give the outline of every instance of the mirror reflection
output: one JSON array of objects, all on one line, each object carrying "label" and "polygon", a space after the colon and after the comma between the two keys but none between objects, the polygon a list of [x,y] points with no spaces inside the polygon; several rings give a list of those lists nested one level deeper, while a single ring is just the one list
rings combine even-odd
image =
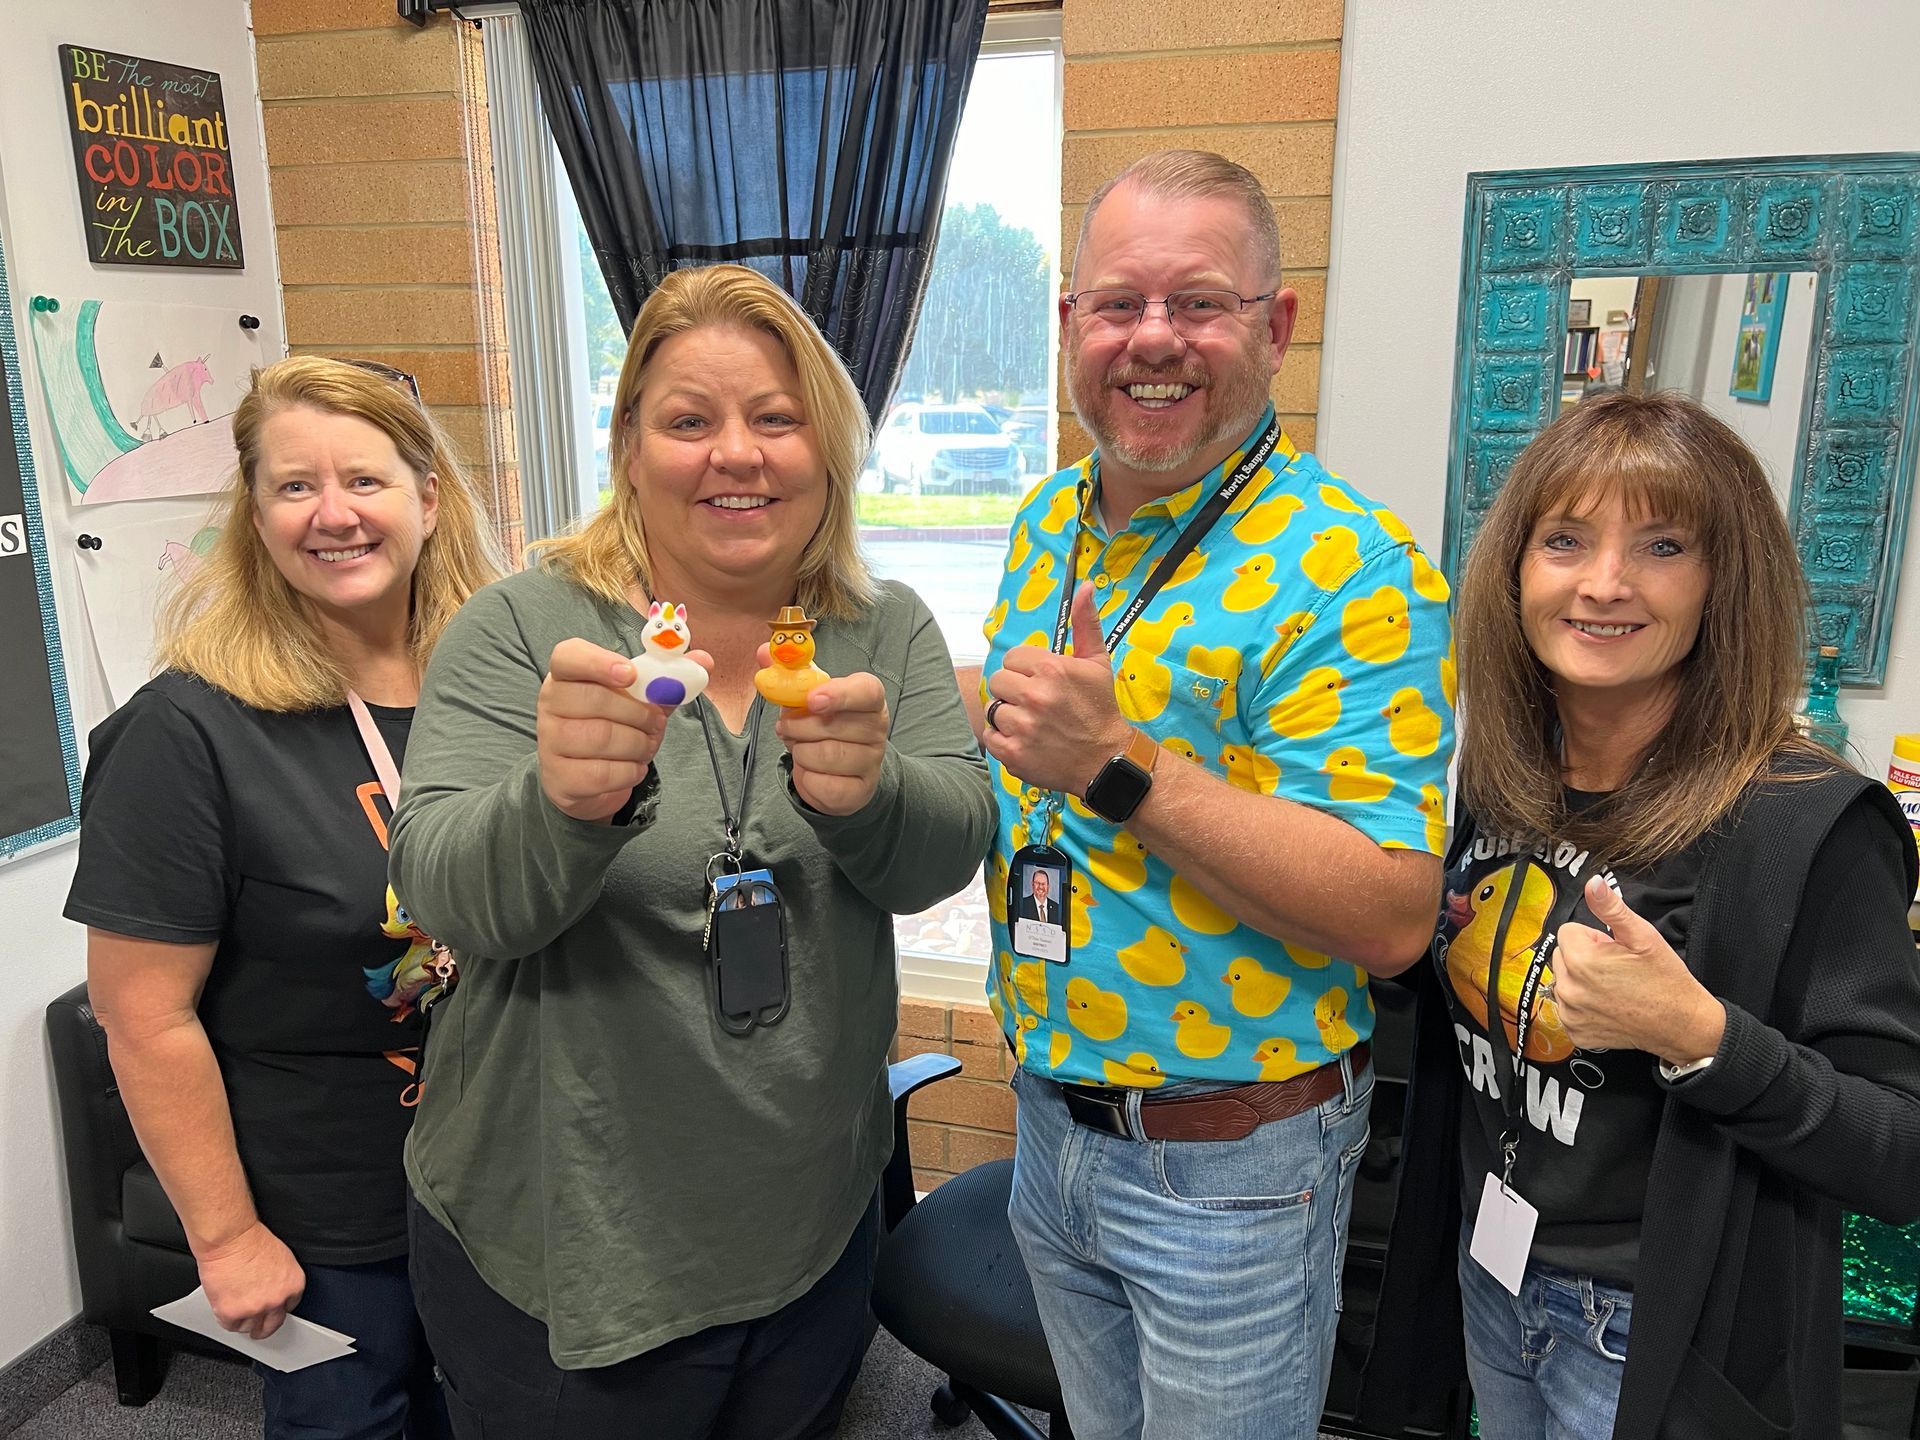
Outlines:
[{"label": "mirror reflection", "polygon": [[1570,284],[1560,409],[1564,411],[1601,387],[1636,392],[1675,388],[1692,396],[1739,433],[1764,463],[1784,507],[1791,492],[1817,304],[1815,273],[1782,271],[1696,275],[1575,277]]}]

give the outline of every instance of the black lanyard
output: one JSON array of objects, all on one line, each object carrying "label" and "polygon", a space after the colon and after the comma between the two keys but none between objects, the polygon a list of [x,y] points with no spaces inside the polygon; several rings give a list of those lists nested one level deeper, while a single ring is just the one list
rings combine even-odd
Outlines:
[{"label": "black lanyard", "polygon": [[1503,1117],[1502,1137],[1503,1187],[1510,1183],[1522,1131],[1521,1120],[1523,1104],[1520,1092],[1524,1077],[1526,1043],[1532,1026],[1534,1002],[1554,945],[1545,934],[1536,942],[1517,997],[1515,1033],[1511,1053],[1507,1049],[1507,1038],[1500,1010],[1500,975],[1505,943],[1528,874],[1539,862],[1524,856],[1514,862],[1511,881],[1494,934],[1487,983],[1487,1009],[1489,1037],[1499,1057],[1498,1072],[1501,1076],[1500,1101]]},{"label": "black lanyard", "polygon": [[[1277,417],[1271,417],[1262,433],[1197,514],[1180,532],[1172,546],[1155,566],[1144,585],[1107,633],[1106,644],[1110,654],[1116,653],[1122,636],[1223,514],[1239,492],[1266,463],[1278,441],[1280,429]],[[1070,625],[1071,604],[1077,583],[1078,527],[1069,546],[1061,600],[1050,648],[1054,653],[1063,653]],[[1084,517],[1086,495],[1082,493],[1080,509]]]},{"label": "black lanyard", "polygon": [[746,719],[746,748],[743,767],[743,782],[738,812],[732,809],[709,724],[707,713],[710,704],[703,695],[697,703],[696,709],[712,765],[725,826],[727,855],[737,866],[742,856],[740,837],[743,832],[750,797],[760,720],[765,701],[756,695]]}]

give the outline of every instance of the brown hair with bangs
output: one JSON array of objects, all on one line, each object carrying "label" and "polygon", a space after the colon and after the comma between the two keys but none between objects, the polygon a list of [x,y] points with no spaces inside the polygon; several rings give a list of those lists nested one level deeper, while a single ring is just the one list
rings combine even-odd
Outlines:
[{"label": "brown hair with bangs", "polygon": [[[1778,772],[1787,758],[1831,769],[1835,756],[1795,734],[1791,717],[1804,675],[1806,586],[1788,527],[1762,466],[1738,435],[1686,395],[1669,391],[1645,395],[1618,393],[1590,398],[1551,424],[1521,455],[1474,540],[1459,585],[1456,613],[1461,734],[1459,774],[1461,799],[1483,829],[1503,836],[1566,839],[1620,864],[1638,867],[1685,848],[1727,814],[1752,782]],[[1536,526],[1546,515],[1578,512],[1614,495],[1638,512],[1688,528],[1711,573],[1698,636],[1679,666],[1673,712],[1630,779],[1608,802],[1575,815],[1565,805],[1554,682],[1527,642],[1521,622],[1519,568]]]}]

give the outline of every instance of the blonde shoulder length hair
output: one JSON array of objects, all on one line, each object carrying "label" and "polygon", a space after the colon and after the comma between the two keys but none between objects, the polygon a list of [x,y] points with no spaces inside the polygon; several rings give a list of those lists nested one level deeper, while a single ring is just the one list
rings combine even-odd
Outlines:
[{"label": "blonde shoulder length hair", "polygon": [[[1461,730],[1459,776],[1461,799],[1483,829],[1506,836],[1566,839],[1622,865],[1641,866],[1685,848],[1731,811],[1750,784],[1771,775],[1833,768],[1835,756],[1795,734],[1791,718],[1804,673],[1806,586],[1789,529],[1760,463],[1735,432],[1683,394],[1595,396],[1556,420],[1521,454],[1474,540],[1461,579],[1456,609]],[[1630,780],[1604,803],[1573,815],[1565,804],[1553,681],[1523,634],[1520,607],[1520,563],[1542,517],[1577,513],[1615,496],[1633,513],[1659,518],[1690,530],[1711,574],[1698,636],[1679,666],[1673,712]]]},{"label": "blonde shoulder length hair", "polygon": [[302,598],[276,567],[253,523],[265,423],[277,414],[297,407],[364,420],[389,437],[419,484],[430,474],[436,478],[437,512],[434,532],[425,539],[413,573],[408,645],[421,672],[447,622],[471,594],[503,573],[499,550],[477,496],[461,471],[443,432],[411,395],[387,378],[343,361],[305,356],[286,359],[255,371],[251,388],[234,413],[232,427],[240,468],[215,513],[218,539],[163,606],[157,648],[161,664],[196,676],[255,708],[275,712],[305,711],[344,704],[349,680]]},{"label": "blonde shoulder length hair", "polygon": [[653,355],[667,339],[704,327],[729,326],[763,331],[779,342],[797,372],[806,419],[817,440],[828,482],[825,515],[800,556],[795,581],[797,602],[815,617],[853,618],[871,604],[875,586],[859,544],[854,491],[871,432],[863,400],[843,364],[796,301],[752,269],[730,264],[671,271],[645,302],[634,325],[616,391],[609,449],[612,499],[572,534],[536,542],[527,553],[564,571],[598,597],[620,607],[631,603],[631,585],[653,599],[650,543],[670,543],[670,537],[647,537],[637,487],[625,473],[635,447],[634,415]]}]

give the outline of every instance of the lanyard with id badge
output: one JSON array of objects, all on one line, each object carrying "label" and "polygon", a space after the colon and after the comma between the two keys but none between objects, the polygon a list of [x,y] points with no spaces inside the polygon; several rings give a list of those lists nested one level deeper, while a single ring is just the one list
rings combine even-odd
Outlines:
[{"label": "lanyard with id badge", "polygon": [[[1007,903],[1011,948],[1019,956],[1063,964],[1070,960],[1070,908],[1073,898],[1072,863],[1066,852],[1051,842],[1058,830],[1064,798],[1055,790],[1025,812],[1024,827],[1032,838],[1016,850],[1009,865]],[[1109,654],[1117,653],[1122,637],[1270,457],[1279,439],[1278,417],[1269,417],[1267,426],[1153,568],[1143,586],[1115,622],[1105,641]],[[1060,604],[1049,647],[1052,653],[1063,654],[1070,628],[1072,601],[1077,584],[1078,532],[1067,550]],[[1048,877],[1051,922],[1021,915],[1023,904],[1040,913],[1039,897],[1033,896],[1033,876],[1043,873]],[[1147,748],[1150,772],[1154,742],[1136,730],[1136,740]],[[1084,517],[1089,487],[1081,487],[1078,512]]]},{"label": "lanyard with id badge", "polygon": [[1538,1210],[1511,1187],[1511,1180],[1523,1128],[1521,1090],[1524,1080],[1525,1052],[1539,990],[1554,945],[1545,936],[1531,949],[1516,1004],[1515,1031],[1510,1054],[1499,1007],[1500,975],[1506,939],[1522,893],[1527,869],[1538,862],[1526,857],[1518,861],[1494,933],[1487,980],[1489,1037],[1496,1051],[1496,1068],[1502,1079],[1498,1096],[1502,1110],[1501,1175],[1487,1174],[1470,1244],[1470,1256],[1513,1294],[1519,1295],[1538,1220]]},{"label": "lanyard with id badge", "polygon": [[694,702],[713,767],[725,828],[725,849],[709,858],[703,946],[708,960],[708,986],[717,1024],[736,1037],[779,1023],[790,1009],[791,995],[783,909],[770,869],[750,868],[740,842],[749,802],[764,700],[755,698],[746,720],[747,740],[739,807],[733,809],[710,727],[708,702],[703,698]]}]

